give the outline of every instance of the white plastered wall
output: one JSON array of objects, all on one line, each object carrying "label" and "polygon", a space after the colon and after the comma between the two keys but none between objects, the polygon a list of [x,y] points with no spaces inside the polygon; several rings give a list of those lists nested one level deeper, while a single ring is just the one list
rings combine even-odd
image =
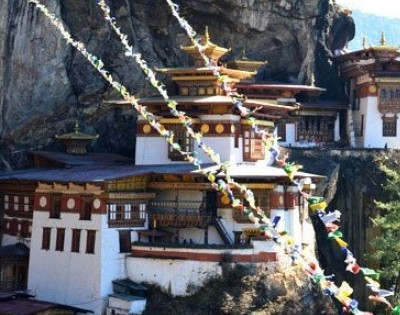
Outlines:
[{"label": "white plastered wall", "polygon": [[[97,314],[101,314],[107,301],[108,294],[112,293],[111,280],[125,277],[123,260],[124,255],[119,253],[118,231],[107,228],[107,216],[93,214],[91,221],[79,220],[79,214],[71,213],[61,213],[61,219],[49,219],[49,212],[34,211],[33,226],[29,269],[28,288],[39,299],[88,309],[93,311]],[[86,253],[87,230],[96,230],[95,253],[90,255]],[[80,253],[71,252],[72,228],[81,229],[80,248]],[[55,251],[56,237],[56,227],[65,228],[64,252]],[[41,250],[43,227],[52,227],[50,250]]]}]

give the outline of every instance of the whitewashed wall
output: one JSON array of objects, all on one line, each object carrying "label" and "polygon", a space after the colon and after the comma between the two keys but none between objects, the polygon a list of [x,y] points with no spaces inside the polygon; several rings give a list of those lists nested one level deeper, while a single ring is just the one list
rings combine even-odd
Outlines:
[{"label": "whitewashed wall", "polygon": [[190,289],[191,286],[197,287],[201,285],[209,279],[213,277],[219,276],[223,273],[218,262],[205,262],[181,260],[163,259],[148,259],[144,258],[128,257],[126,262],[127,266],[127,274],[130,279],[137,282],[145,282],[159,285],[160,287],[174,295],[184,296],[193,293]]},{"label": "whitewashed wall", "polygon": [[149,137],[137,136],[136,143],[135,164],[139,165],[160,164],[183,163],[188,163],[184,162],[171,161],[168,157],[168,143],[161,137]]},{"label": "whitewashed wall", "polygon": [[[101,314],[107,301],[108,294],[112,293],[111,286],[111,280],[124,277],[123,262],[124,254],[119,254],[118,235],[115,230],[107,228],[107,215],[92,215],[92,221],[79,220],[79,214],[73,214],[61,213],[61,219],[49,219],[49,213],[35,211],[34,216],[28,280],[28,288],[37,298],[57,303],[65,304],[92,310],[97,314]],[[71,252],[71,246],[72,228],[81,229],[80,253]],[[87,229],[96,231],[95,254],[86,254]],[[52,227],[50,250],[41,250],[43,227]],[[64,251],[55,251],[57,227],[66,228],[65,233]]]},{"label": "whitewashed wall", "polygon": [[382,113],[379,112],[378,107],[378,97],[371,97],[362,98],[360,102],[360,106],[359,115],[364,114],[364,148],[384,148],[386,143],[388,148],[396,149],[400,149],[400,119],[397,119],[397,137],[383,137],[383,126]]}]

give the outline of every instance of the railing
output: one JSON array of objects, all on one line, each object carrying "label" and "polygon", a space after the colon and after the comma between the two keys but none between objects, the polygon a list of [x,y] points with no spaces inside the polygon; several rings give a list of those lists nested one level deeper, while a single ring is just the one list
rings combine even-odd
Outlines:
[{"label": "railing", "polygon": [[165,212],[163,213],[156,212],[154,213],[150,213],[150,221],[158,227],[167,227],[180,228],[199,227],[203,227],[207,226],[210,218],[206,215],[202,215],[193,213],[180,213],[182,212],[170,213]]},{"label": "railing", "polygon": [[199,213],[199,209],[201,204],[201,201],[185,201],[167,200],[163,200],[161,201],[151,201],[148,206],[148,209],[150,209],[150,211],[156,211],[171,212],[175,211],[184,212],[195,212]]},{"label": "railing", "polygon": [[166,200],[150,202],[148,206],[150,221],[158,227],[188,228],[189,227],[206,227],[210,219],[210,218],[207,214],[200,210],[201,201],[188,201]]},{"label": "railing", "polygon": [[216,228],[221,237],[226,245],[231,245],[234,243],[230,235],[226,229],[224,225],[219,218],[213,218],[212,222]]},{"label": "railing", "polygon": [[109,219],[108,223],[110,228],[129,227],[144,227],[145,223],[145,219]]}]

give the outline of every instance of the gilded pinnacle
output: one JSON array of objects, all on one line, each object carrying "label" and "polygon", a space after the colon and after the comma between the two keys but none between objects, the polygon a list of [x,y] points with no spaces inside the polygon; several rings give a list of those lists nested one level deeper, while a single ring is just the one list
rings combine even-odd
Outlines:
[{"label": "gilded pinnacle", "polygon": [[385,34],[383,31],[382,33],[380,42],[381,46],[386,46],[386,39]]}]

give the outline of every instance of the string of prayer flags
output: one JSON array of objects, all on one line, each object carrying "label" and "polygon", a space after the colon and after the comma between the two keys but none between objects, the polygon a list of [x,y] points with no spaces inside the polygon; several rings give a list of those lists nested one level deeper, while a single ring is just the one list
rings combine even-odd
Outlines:
[{"label": "string of prayer flags", "polygon": [[316,196],[312,196],[307,199],[309,206],[308,204],[309,209],[315,212],[318,211],[324,211],[327,207],[328,206],[326,202],[324,197]]},{"label": "string of prayer flags", "polygon": [[[46,7],[40,4],[39,0],[27,0],[35,4],[51,21],[54,26],[59,29],[66,41],[81,52],[87,59],[111,85],[114,88],[119,91],[123,98],[131,103],[134,107],[149,123],[162,136],[182,154],[186,157],[195,162],[195,154],[190,152],[183,152],[179,144],[173,142],[173,133],[167,130],[156,120],[154,115],[147,111],[146,107],[138,104],[134,96],[130,95],[126,88],[121,84],[113,79],[110,73],[105,69],[102,61],[98,58],[88,52],[83,44],[72,39],[72,36],[68,33],[60,22],[48,11]],[[310,263],[307,269],[315,282],[321,284],[325,287],[332,287],[331,292],[342,300],[344,305],[354,314],[368,314],[358,310],[358,302],[349,298],[349,289],[345,286],[335,290],[334,286],[328,282],[322,271],[318,266]],[[252,221],[267,233],[270,233],[275,240],[279,237],[275,229],[271,229],[271,223],[260,208],[256,208],[254,203],[251,200],[254,199],[250,190],[239,184],[229,181],[225,184],[239,189],[242,194],[250,200],[250,205],[255,209],[248,209],[241,205]],[[176,102],[171,101],[167,103],[173,111],[184,119],[184,125],[189,127],[191,124],[191,120],[186,118],[184,113],[176,110]],[[157,83],[152,76],[150,80],[153,87],[160,87],[160,91],[165,91],[165,87],[161,84]],[[220,164],[219,155],[211,151],[207,146],[203,148],[208,150],[215,160]],[[215,183],[216,175],[205,171],[204,175]],[[379,287],[379,283],[372,279],[366,276],[366,280],[375,287]],[[217,186],[228,194],[231,187],[229,186],[229,190],[221,183],[216,183]],[[273,152],[278,160],[279,152],[278,145]],[[128,44],[126,37],[122,37],[120,41],[124,44]],[[292,181],[294,176],[291,175],[295,172],[289,170],[288,175]],[[393,310],[395,315],[395,312],[400,313],[400,309],[397,305]],[[255,216],[253,210],[259,215],[264,224],[260,224],[260,218]],[[147,65],[144,64],[144,72],[149,73]],[[232,203],[239,204],[238,200],[234,199]],[[192,133],[199,138],[199,134]]]},{"label": "string of prayer flags", "polygon": [[380,276],[380,273],[379,273],[372,269],[368,268],[361,268],[361,270],[365,276],[367,276],[376,280],[379,280]]},{"label": "string of prayer flags", "polygon": [[334,212],[330,212],[320,217],[320,218],[325,225],[332,223],[336,221],[339,221],[341,216],[341,212],[337,210],[332,211]]},{"label": "string of prayer flags", "polygon": [[343,252],[344,251],[346,255],[345,262],[347,265],[346,270],[353,273],[353,274],[357,274],[359,273],[361,268],[360,267],[357,262],[354,256],[351,251],[346,248],[343,248]]},{"label": "string of prayer flags", "polygon": [[[269,220],[264,212],[260,208],[255,206],[255,202],[253,193],[242,185],[239,184],[229,177],[226,166],[221,162],[220,157],[213,149],[205,145],[202,139],[202,134],[196,132],[191,128],[192,122],[191,118],[187,116],[185,112],[176,110],[177,102],[170,99],[164,85],[156,79],[154,72],[148,67],[146,62],[141,58],[140,54],[133,54],[133,46],[130,46],[126,35],[122,33],[115,23],[115,19],[110,16],[110,10],[105,1],[101,0],[97,3],[103,11],[105,19],[107,20],[113,29],[120,38],[121,42],[124,46],[126,55],[134,58],[148,78],[151,84],[162,96],[170,109],[171,114],[178,118],[187,131],[188,135],[196,140],[199,148],[209,157],[211,161],[218,165],[220,169],[225,170],[226,183],[221,179],[215,184],[215,177],[210,182],[215,189],[223,193],[228,195],[231,203],[236,207],[240,206],[241,201],[234,198],[232,191],[230,190],[231,186],[238,188],[252,209],[261,217],[256,219],[253,212],[250,219],[258,226],[260,220],[270,227]],[[186,160],[196,166],[199,170],[201,169],[200,162],[197,158],[197,152],[184,152]],[[173,135],[164,130],[162,134],[167,141],[173,142]],[[182,151],[180,145],[176,143],[170,143],[172,147],[178,151]],[[242,96],[232,93],[232,95],[237,98]],[[226,77],[221,80],[226,83]],[[187,22],[183,24],[189,25]]]},{"label": "string of prayer flags", "polygon": [[[212,70],[214,74],[217,78],[221,88],[225,93],[226,95],[230,97],[233,105],[240,113],[241,117],[249,117],[262,108],[263,107],[258,107],[252,110],[251,110],[244,106],[246,99],[245,95],[238,94],[236,90],[231,87],[231,81],[229,77],[220,73],[220,66],[213,60],[207,57],[204,52],[204,48],[200,42],[200,38],[190,25],[179,13],[179,6],[170,0],[165,0],[170,8],[173,15],[177,20],[179,24],[186,32],[189,38],[199,52],[205,63],[205,66]],[[273,142],[269,141],[268,133],[256,127],[255,120],[251,120],[251,126],[254,132],[259,136],[260,136],[265,146],[268,151]]]},{"label": "string of prayer flags", "polygon": [[[113,80],[112,76],[109,73],[104,67],[104,63],[98,58],[87,51],[84,44],[78,41],[73,40],[71,35],[66,30],[61,22],[56,18],[54,14],[51,14],[45,6],[41,4],[39,0],[26,0],[29,2],[35,4],[38,9],[43,13],[60,32],[65,39],[83,55],[110,84],[113,88],[117,90],[125,100],[129,101],[139,114],[141,114],[154,129],[162,136],[163,136],[170,145],[187,159],[192,162],[192,164],[201,169],[200,162],[195,157],[195,153],[182,151],[182,149],[179,143],[173,142],[174,137],[172,132],[167,130],[157,121],[152,113],[148,112],[146,107],[139,104],[134,96],[130,95],[126,88],[118,82]],[[209,154],[211,160],[220,165],[220,168],[224,168],[220,161],[219,155],[210,148],[206,146],[204,146],[205,151]],[[141,62],[143,71],[151,75],[151,71],[143,60],[142,64]],[[267,229],[270,225],[265,215],[264,215],[262,219],[264,223],[264,229]],[[229,183],[241,188],[241,191],[245,191],[245,188],[234,182],[228,177]],[[165,90],[164,86],[155,81],[153,81],[153,85],[159,87],[161,91]],[[172,107],[176,106],[176,102],[170,101],[168,104]],[[260,219],[259,218],[252,220],[257,223]],[[105,8],[105,12],[109,12],[109,7]],[[110,17],[108,20],[111,22],[115,20]],[[139,55],[137,55],[137,60],[140,61],[141,59]],[[105,5],[102,0],[100,4]]]}]

